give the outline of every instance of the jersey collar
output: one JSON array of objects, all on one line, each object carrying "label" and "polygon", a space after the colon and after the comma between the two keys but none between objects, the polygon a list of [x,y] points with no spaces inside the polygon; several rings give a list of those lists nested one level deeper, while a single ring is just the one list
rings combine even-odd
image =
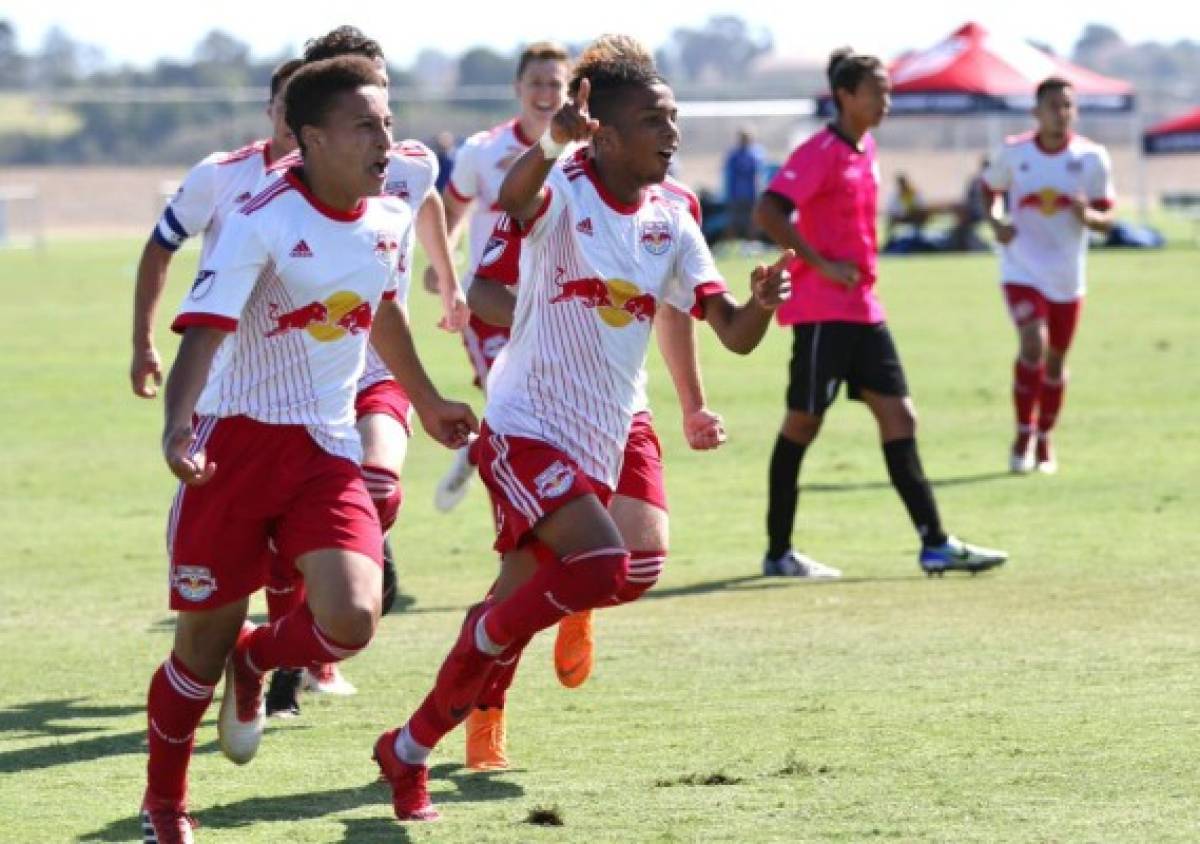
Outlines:
[{"label": "jersey collar", "polygon": [[367,201],[361,197],[354,208],[349,211],[345,211],[328,206],[314,195],[299,175],[299,166],[288,169],[284,176],[285,180],[303,196],[315,210],[332,220],[340,222],[354,222],[362,218],[366,211]]}]

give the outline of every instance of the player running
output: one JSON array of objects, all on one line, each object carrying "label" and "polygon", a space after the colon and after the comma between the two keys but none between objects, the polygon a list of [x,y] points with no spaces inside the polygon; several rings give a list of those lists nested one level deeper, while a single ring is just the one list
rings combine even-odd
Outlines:
[{"label": "player running", "polygon": [[[608,36],[583,54],[570,82],[572,101],[559,110],[537,146],[524,153],[505,178],[499,202],[521,228],[520,279],[512,339],[490,375],[488,403],[478,445],[480,473],[500,514],[496,549],[503,555],[505,570],[534,572],[506,593],[499,583],[492,597],[471,608],[433,689],[403,728],[386,731],[375,744],[375,756],[392,788],[394,812],[400,820],[432,820],[439,816],[428,797],[426,761],[433,747],[469,713],[499,666],[521,650],[533,635],[570,613],[615,603],[634,585],[629,549],[608,509],[631,428],[653,315],[662,304],[707,320],[726,347],[746,355],[762,340],[774,309],[788,293],[787,253],[775,267],[758,267],[751,275],[752,298],[740,307],[728,292],[694,219],[676,203],[663,199],[661,186],[679,143],[674,95],[651,62],[632,60],[645,49]],[[591,158],[557,161],[571,142],[589,143]]]},{"label": "player running", "polygon": [[[1064,400],[1067,373],[1065,361],[1078,322],[1086,289],[1086,256],[1089,231],[1108,232],[1114,223],[1114,194],[1109,153],[1100,145],[1073,132],[1079,111],[1071,82],[1052,76],[1037,86],[1034,114],[1037,124],[1035,131],[1009,139],[991,158],[983,179],[993,194],[987,216],[1001,249],[1000,270],[1004,296],[1019,339],[1012,391],[1017,431],[1010,453],[1010,470],[1016,473],[1056,473],[1058,465],[1050,437]],[[1010,218],[1005,221],[1002,205],[995,200],[1006,195]]]},{"label": "player running", "polygon": [[[498,203],[500,186],[509,168],[546,130],[552,117],[564,104],[570,70],[569,57],[565,48],[553,42],[542,41],[528,45],[519,56],[514,90],[519,104],[519,116],[468,138],[457,152],[444,196],[448,230],[452,249],[458,244],[465,223],[469,231],[468,267],[472,270],[478,266],[484,255],[485,247],[501,213]],[[462,334],[473,369],[477,386],[483,387],[492,364],[508,340],[509,328],[491,324],[473,314]],[[456,454],[454,461],[435,489],[435,507],[444,512],[453,509],[467,493],[475,469],[465,449]]]},{"label": "player running", "polygon": [[779,323],[793,328],[794,340],[786,399],[788,408],[769,463],[768,548],[762,562],[763,574],[821,579],[840,578],[841,571],[793,550],[791,540],[798,498],[800,465],[843,381],[850,398],[865,402],[877,421],[888,474],[916,529],[922,544],[917,563],[929,575],[952,570],[979,571],[1004,564],[1007,553],[967,544],[944,531],[932,489],[924,474],[915,439],[916,416],[900,360],[875,289],[877,274],[876,216],[879,176],[875,141],[869,130],[882,122],[890,106],[890,81],[881,60],[845,48],[832,53],[827,70],[830,91],[837,108],[837,118],[794,150],[756,205],[755,221],[782,248],[794,250],[797,256],[792,268],[796,293],[778,312]]},{"label": "player running", "polygon": [[[356,401],[357,428],[363,445],[362,472],[386,537],[396,520],[404,497],[401,477],[411,431],[411,404],[373,348],[368,347],[364,373],[358,383]],[[442,328],[460,331],[467,318],[465,300],[451,259],[441,199],[434,187],[438,173],[437,157],[423,144],[412,139],[397,142],[389,152],[387,180],[383,191],[406,202],[414,213],[416,234],[428,258],[443,304]],[[299,687],[332,694],[352,694],[356,691],[333,663],[309,669],[281,669],[272,676],[266,703],[268,715],[293,716],[299,715]],[[305,44],[305,63],[345,55],[356,55],[370,60],[387,83],[387,68],[381,46],[354,27],[343,26]],[[282,616],[304,600],[303,581],[294,567],[281,559],[273,568],[267,591],[271,619]],[[398,590],[393,551],[385,538],[383,613],[388,612]],[[300,162],[297,154],[271,168],[282,172]]]},{"label": "player running", "polygon": [[[219,744],[228,758],[243,765],[256,754],[263,730],[262,673],[275,667],[342,661],[363,649],[373,636],[380,610],[382,538],[377,517],[358,468],[361,450],[354,424],[354,391],[368,337],[396,373],[430,434],[447,446],[459,446],[475,423],[469,407],[440,397],[416,355],[403,306],[396,300],[407,291],[411,213],[405,203],[380,195],[385,184],[391,120],[382,79],[368,60],[343,56],[298,69],[285,91],[285,118],[301,148],[304,163],[243,204],[200,271],[172,327],[184,335],[165,392],[164,457],[181,484],[169,517],[170,606],[178,612],[173,652],[151,680],[147,703],[149,758],[141,818],[145,840],[164,844],[193,841],[187,805],[187,774],[195,733],[222,672],[227,680],[218,723]],[[304,573],[308,600],[279,621],[257,627],[245,622],[249,595],[265,583],[269,540]]]}]

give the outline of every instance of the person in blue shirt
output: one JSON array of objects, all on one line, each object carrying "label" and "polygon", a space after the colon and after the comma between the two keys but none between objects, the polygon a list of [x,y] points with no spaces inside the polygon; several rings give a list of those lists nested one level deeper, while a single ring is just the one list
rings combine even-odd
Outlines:
[{"label": "person in blue shirt", "polygon": [[762,147],[755,143],[749,129],[740,129],[737,144],[726,156],[724,167],[725,198],[728,211],[728,224],[725,237],[751,240],[755,236],[752,218],[753,208],[758,196],[766,167],[766,158]]}]

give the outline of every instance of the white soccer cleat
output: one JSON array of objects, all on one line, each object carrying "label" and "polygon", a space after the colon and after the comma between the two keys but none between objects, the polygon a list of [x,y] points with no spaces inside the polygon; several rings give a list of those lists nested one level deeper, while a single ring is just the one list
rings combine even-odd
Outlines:
[{"label": "white soccer cleat", "polygon": [[436,509],[441,512],[448,512],[452,510],[461,502],[468,492],[471,480],[475,473],[475,467],[468,459],[469,446],[456,450],[452,465],[439,481],[434,493],[434,504]]},{"label": "white soccer cleat", "polygon": [[318,666],[315,670],[306,668],[303,674],[302,686],[305,691],[338,696],[351,696],[357,694],[357,688],[345,678],[336,664],[329,663]]},{"label": "white soccer cleat", "polygon": [[1034,455],[1032,438],[1027,434],[1018,434],[1017,438],[1012,447],[1009,458],[1009,470],[1015,474],[1028,474],[1035,469],[1036,463]]},{"label": "white soccer cleat", "polygon": [[941,576],[950,571],[961,571],[974,574],[1003,565],[1009,559],[1006,551],[969,544],[953,536],[949,536],[941,546],[923,546],[918,558],[919,567],[929,576]]},{"label": "white soccer cleat", "polygon": [[833,567],[822,564],[805,555],[790,549],[783,556],[777,559],[772,559],[768,556],[764,556],[762,566],[764,576],[775,576],[792,577],[813,580],[829,580],[842,578],[842,571]]},{"label": "white soccer cleat", "polygon": [[1035,454],[1037,472],[1050,475],[1057,473],[1058,465],[1055,452],[1048,435],[1040,435],[1037,440]]}]

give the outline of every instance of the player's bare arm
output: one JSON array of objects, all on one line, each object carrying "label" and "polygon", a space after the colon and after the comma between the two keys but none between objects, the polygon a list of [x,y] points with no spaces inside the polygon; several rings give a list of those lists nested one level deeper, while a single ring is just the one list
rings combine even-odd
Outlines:
[{"label": "player's bare arm", "polygon": [[730,294],[724,293],[707,297],[703,300],[704,316],[726,348],[738,354],[748,354],[756,348],[769,326],[774,311],[791,295],[791,278],[787,268],[795,257],[795,253],[787,248],[773,265],[759,265],[752,271],[750,279],[751,297],[739,306]]},{"label": "player's bare arm", "polygon": [[1091,230],[1102,234],[1110,231],[1115,221],[1115,213],[1111,207],[1101,207],[1083,195],[1072,198],[1072,212],[1082,225]]},{"label": "player's bare arm", "polygon": [[1005,218],[1003,196],[999,194],[992,194],[990,200],[986,205],[986,219],[998,243],[1005,246],[1017,236],[1017,230],[1013,224]]},{"label": "player's bare arm", "polygon": [[536,215],[545,198],[544,183],[565,146],[573,142],[589,142],[601,125],[588,112],[587,103],[590,92],[590,82],[585,78],[580,82],[577,97],[566,102],[552,118],[550,126],[541,142],[527,150],[513,165],[501,186],[498,199],[501,208],[518,221],[528,221]]},{"label": "player's bare arm", "polygon": [[159,244],[152,237],[147,240],[138,264],[135,287],[132,342],[133,346],[130,374],[132,388],[135,395],[145,398],[155,398],[162,383],[161,359],[154,344],[154,321],[166,283],[168,270],[173,253]]},{"label": "player's bare arm", "polygon": [[755,222],[780,247],[791,250],[803,261],[813,267],[830,280],[848,287],[858,285],[860,278],[860,270],[853,262],[828,260],[814,249],[796,230],[791,221],[794,206],[785,196],[767,190],[760,198],[755,208],[754,215]]},{"label": "player's bare arm", "polygon": [[489,324],[500,327],[511,327],[514,317],[516,302],[516,290],[514,286],[504,284],[495,280],[476,276],[471,284],[468,296],[469,309],[481,319]]},{"label": "player's bare arm", "polygon": [[443,398],[431,381],[417,353],[412,336],[406,309],[395,300],[385,299],[380,303],[371,331],[371,344],[408,395],[426,431],[437,441],[450,448],[459,448],[467,444],[469,434],[478,431],[478,422],[469,405]]},{"label": "player's bare arm", "polygon": [[216,471],[216,464],[207,462],[203,449],[188,454],[196,439],[192,423],[196,403],[205,385],[217,349],[228,335],[225,330],[207,327],[192,326],[185,329],[176,358],[168,378],[164,394],[165,420],[162,444],[164,458],[173,474],[187,485],[196,486],[207,483]]},{"label": "player's bare arm", "polygon": [[436,192],[430,191],[419,208],[416,219],[416,233],[430,263],[425,274],[433,273],[436,285],[429,292],[437,292],[442,302],[443,314],[438,326],[448,331],[460,331],[466,324],[469,317],[465,297],[459,283],[447,237],[446,218],[441,198]]},{"label": "player's bare arm", "polygon": [[655,331],[662,356],[672,379],[680,405],[685,438],[693,450],[708,450],[717,448],[727,440],[722,417],[707,408],[695,334],[695,321],[688,315],[673,308],[660,308],[655,317]]}]

